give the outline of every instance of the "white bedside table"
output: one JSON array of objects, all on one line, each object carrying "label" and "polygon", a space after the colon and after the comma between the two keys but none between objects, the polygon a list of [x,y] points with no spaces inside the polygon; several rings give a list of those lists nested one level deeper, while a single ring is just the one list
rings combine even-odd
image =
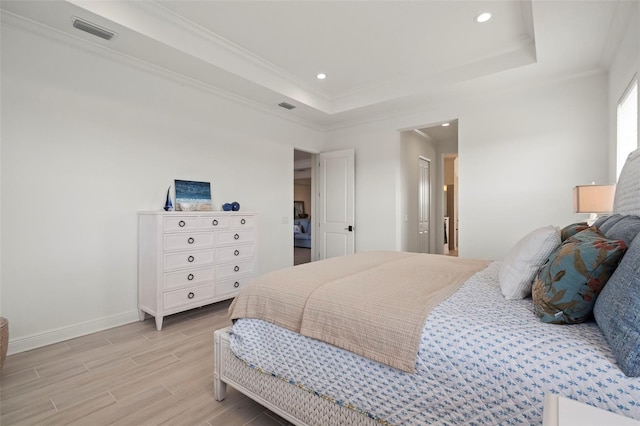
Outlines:
[{"label": "white bedside table", "polygon": [[636,420],[598,408],[569,399],[549,392],[545,397],[543,415],[543,426],[636,426],[640,426],[640,421]]}]

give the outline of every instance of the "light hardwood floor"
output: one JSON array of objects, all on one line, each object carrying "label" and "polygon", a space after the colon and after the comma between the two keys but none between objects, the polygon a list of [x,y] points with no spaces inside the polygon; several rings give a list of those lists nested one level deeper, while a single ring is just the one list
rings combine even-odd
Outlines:
[{"label": "light hardwood floor", "polygon": [[230,302],[226,301],[164,318],[163,331],[156,331],[153,318],[100,332],[7,357],[0,376],[0,422],[1,426],[16,425],[141,425],[282,426],[290,423],[229,387],[225,401],[217,402],[213,394],[213,331],[231,324],[226,313]]},{"label": "light hardwood floor", "polygon": [[309,263],[311,260],[311,249],[308,248],[294,247],[294,265],[297,265],[305,263]]}]

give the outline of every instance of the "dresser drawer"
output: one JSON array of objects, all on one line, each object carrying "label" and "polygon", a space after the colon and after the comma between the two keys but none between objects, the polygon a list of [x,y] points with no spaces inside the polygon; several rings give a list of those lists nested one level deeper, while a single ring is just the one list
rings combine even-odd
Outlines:
[{"label": "dresser drawer", "polygon": [[231,295],[239,291],[250,283],[254,278],[251,276],[246,276],[242,277],[239,277],[235,279],[231,279],[221,280],[216,283],[216,287],[215,292],[216,296]]},{"label": "dresser drawer", "polygon": [[219,232],[217,242],[218,245],[223,245],[227,244],[249,242],[253,242],[255,238],[255,233],[253,229],[240,229],[236,230],[232,230]]},{"label": "dresser drawer", "polygon": [[216,260],[219,262],[233,261],[235,259],[245,259],[254,257],[255,253],[255,246],[250,244],[243,245],[236,245],[224,247],[220,247],[216,249]]},{"label": "dresser drawer", "polygon": [[210,266],[205,268],[197,268],[177,271],[164,274],[164,290],[171,290],[191,285],[201,284],[205,282],[212,282],[214,279],[214,268]]},{"label": "dresser drawer", "polygon": [[229,227],[229,217],[225,216],[206,216],[200,218],[199,224],[199,228],[205,230],[225,229]]},{"label": "dresser drawer", "polygon": [[208,248],[214,246],[214,232],[209,232],[207,233],[184,233],[164,234],[164,250],[170,250],[189,249]]},{"label": "dresser drawer", "polygon": [[213,263],[214,259],[214,249],[208,250],[199,250],[170,253],[164,255],[164,264],[165,270],[170,270],[179,268],[199,266]]},{"label": "dresser drawer", "polygon": [[246,260],[244,261],[240,261],[229,263],[216,265],[216,277],[219,278],[231,277],[245,275],[254,273],[255,263],[253,260]]},{"label": "dresser drawer", "polygon": [[255,225],[255,216],[232,216],[231,219],[231,226],[240,228],[245,227],[249,228],[250,227],[254,227]]},{"label": "dresser drawer", "polygon": [[164,217],[164,232],[170,232],[185,231],[189,230],[193,231],[198,228],[198,217],[182,216],[174,216],[170,215]]},{"label": "dresser drawer", "polygon": [[196,286],[164,293],[164,309],[169,310],[180,307],[192,305],[197,307],[206,302],[214,297],[215,287],[211,284],[208,285]]}]

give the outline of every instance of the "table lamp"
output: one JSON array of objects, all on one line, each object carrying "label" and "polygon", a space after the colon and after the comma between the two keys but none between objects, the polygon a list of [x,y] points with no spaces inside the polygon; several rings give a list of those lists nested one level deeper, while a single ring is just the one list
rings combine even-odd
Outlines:
[{"label": "table lamp", "polygon": [[573,199],[574,211],[577,213],[591,213],[587,222],[590,227],[596,220],[599,213],[612,213],[615,190],[615,185],[600,185],[592,184],[590,185],[584,185],[576,186],[573,190]]}]

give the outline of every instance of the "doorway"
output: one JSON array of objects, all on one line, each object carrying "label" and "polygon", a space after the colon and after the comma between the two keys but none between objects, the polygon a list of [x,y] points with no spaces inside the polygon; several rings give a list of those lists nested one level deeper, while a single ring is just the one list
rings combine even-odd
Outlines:
[{"label": "doorway", "polygon": [[430,177],[431,161],[423,157],[419,157],[419,176],[418,191],[419,193],[418,200],[418,253],[431,253],[430,244],[430,217],[431,195],[431,181]]},{"label": "doorway", "polygon": [[458,256],[458,156],[455,154],[444,155],[444,178],[443,193],[445,223],[444,230],[445,234],[444,249],[444,254],[454,256]]},{"label": "doorway", "polygon": [[300,150],[294,149],[294,169],[293,198],[294,202],[293,209],[293,265],[297,265],[311,262],[312,258],[313,237],[315,233],[312,232],[312,214],[314,205],[312,196],[313,192],[314,180],[314,163],[315,155],[311,153]]},{"label": "doorway", "polygon": [[[458,250],[458,175],[458,120],[454,119],[449,121],[422,126],[403,131],[403,158],[404,166],[408,171],[415,167],[416,156],[431,159],[430,166],[430,182],[431,186],[430,201],[430,209],[431,215],[427,223],[419,211],[417,218],[411,214],[413,210],[417,211],[421,206],[414,207],[411,203],[411,193],[415,194],[416,188],[416,182],[419,187],[422,183],[422,166],[418,167],[421,173],[417,176],[408,172],[404,191],[408,194],[407,213],[403,214],[403,219],[406,224],[406,241],[403,245],[403,250],[424,252],[423,247],[423,228],[427,228],[431,236],[428,240],[430,245],[428,252],[432,253],[452,255],[457,256]],[[423,191],[418,188],[419,197],[423,197]],[[420,152],[415,146],[422,147]]]}]

